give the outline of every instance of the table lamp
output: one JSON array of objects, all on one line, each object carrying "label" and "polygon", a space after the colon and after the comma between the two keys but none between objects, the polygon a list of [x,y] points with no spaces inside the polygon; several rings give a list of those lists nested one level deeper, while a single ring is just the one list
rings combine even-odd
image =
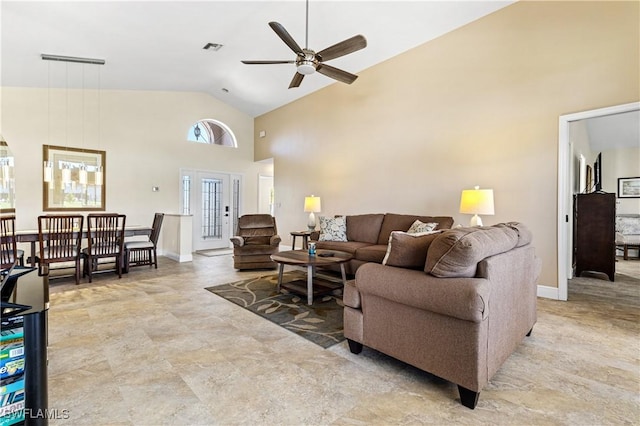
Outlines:
[{"label": "table lamp", "polygon": [[474,215],[470,221],[470,227],[483,226],[481,218],[477,215],[494,215],[494,206],[493,189],[480,189],[479,186],[475,186],[475,188],[471,190],[463,190],[462,193],[460,203],[460,213]]},{"label": "table lamp", "polygon": [[312,231],[316,228],[316,221],[314,213],[321,211],[321,201],[320,197],[312,195],[305,197],[304,208],[304,212],[309,212],[308,225],[309,230]]}]

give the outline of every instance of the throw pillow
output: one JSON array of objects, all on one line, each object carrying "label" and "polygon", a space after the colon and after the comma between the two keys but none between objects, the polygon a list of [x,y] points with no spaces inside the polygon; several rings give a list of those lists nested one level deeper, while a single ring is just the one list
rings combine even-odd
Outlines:
[{"label": "throw pillow", "polygon": [[384,265],[400,267],[412,269],[423,269],[429,247],[434,240],[442,231],[435,231],[420,233],[411,233],[399,231],[392,231],[390,235],[387,251],[382,263]]},{"label": "throw pillow", "polygon": [[430,222],[431,223],[425,223],[419,220],[415,220],[407,232],[407,233],[411,234],[428,232],[432,231],[436,228],[438,224]]},{"label": "throw pillow", "polygon": [[319,241],[347,241],[346,230],[346,221],[344,216],[330,218],[321,216],[319,218],[320,232]]}]

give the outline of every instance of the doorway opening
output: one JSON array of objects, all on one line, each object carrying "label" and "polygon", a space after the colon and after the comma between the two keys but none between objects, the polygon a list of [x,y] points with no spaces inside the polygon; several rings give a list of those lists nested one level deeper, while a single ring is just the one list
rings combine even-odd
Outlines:
[{"label": "doorway opening", "polygon": [[[558,290],[556,295],[544,295],[548,297],[566,301],[568,297],[568,280],[572,278],[573,272],[573,198],[574,188],[581,185],[575,177],[576,171],[571,131],[572,125],[579,121],[632,112],[640,110],[640,102],[631,103],[560,116],[559,121],[558,181],[557,253]],[[582,172],[582,167],[578,164],[577,168]]]}]

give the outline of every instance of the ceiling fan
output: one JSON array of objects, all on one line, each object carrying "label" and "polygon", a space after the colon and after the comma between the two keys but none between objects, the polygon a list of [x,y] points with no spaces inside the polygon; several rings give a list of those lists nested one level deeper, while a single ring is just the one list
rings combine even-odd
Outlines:
[{"label": "ceiling fan", "polygon": [[305,48],[301,48],[293,38],[279,22],[269,22],[269,25],[273,30],[292,51],[297,55],[295,60],[243,60],[242,63],[247,64],[296,64],[296,72],[288,88],[299,87],[305,75],[313,74],[315,71],[341,82],[349,84],[353,83],[358,77],[358,76],[343,70],[328,65],[323,62],[349,54],[364,48],[367,44],[365,37],[361,35],[357,35],[317,52],[308,48],[308,0],[306,1],[306,23]]}]

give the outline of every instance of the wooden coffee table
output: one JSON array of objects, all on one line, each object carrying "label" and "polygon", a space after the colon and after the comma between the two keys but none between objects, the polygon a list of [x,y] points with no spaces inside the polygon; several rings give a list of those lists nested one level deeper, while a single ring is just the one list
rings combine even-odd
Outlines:
[{"label": "wooden coffee table", "polygon": [[307,266],[306,292],[308,305],[312,305],[314,293],[317,295],[329,291],[334,290],[335,288],[323,286],[317,283],[315,290],[313,280],[316,266],[326,266],[340,264],[343,285],[346,285],[346,275],[344,267],[344,263],[352,259],[352,255],[348,253],[339,251],[318,249],[316,255],[310,256],[307,250],[298,250],[286,251],[271,255],[271,259],[279,264],[278,291],[283,287],[295,292],[304,292],[305,288],[300,283],[295,281],[290,283],[282,284],[284,265]]}]

